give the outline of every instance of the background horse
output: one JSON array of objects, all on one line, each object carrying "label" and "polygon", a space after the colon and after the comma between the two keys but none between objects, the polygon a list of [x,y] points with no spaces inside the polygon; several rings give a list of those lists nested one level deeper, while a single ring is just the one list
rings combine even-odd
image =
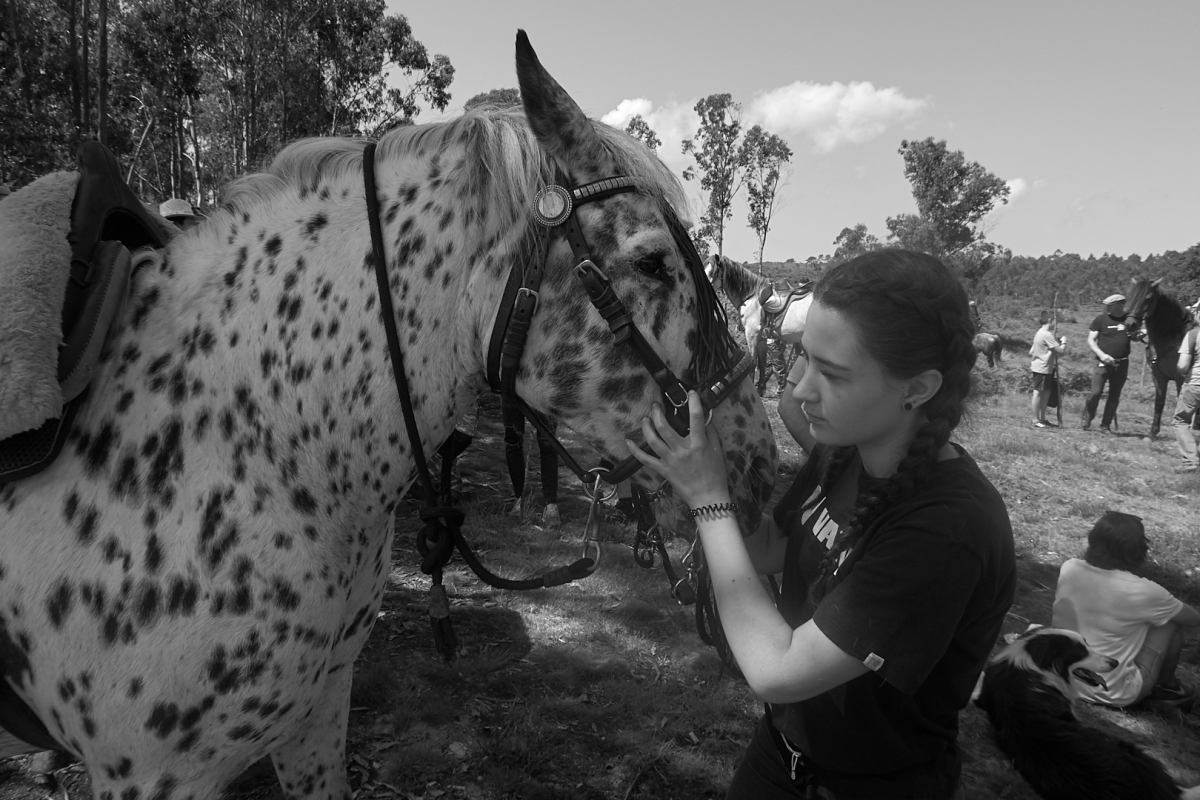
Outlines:
[{"label": "background horse", "polygon": [[[761,327],[763,318],[759,292],[765,287],[769,287],[774,291],[772,284],[749,269],[726,256],[710,255],[705,271],[714,287],[723,292],[731,304],[738,310],[748,345],[752,347]],[[782,340],[794,345],[800,344],[812,298],[811,293],[791,303],[779,327]]]},{"label": "background horse", "polygon": [[1150,433],[1151,437],[1158,436],[1169,383],[1174,381],[1178,395],[1184,378],[1177,373],[1178,352],[1183,336],[1192,325],[1192,316],[1176,298],[1160,290],[1161,279],[1152,280],[1133,278],[1126,305],[1128,315],[1134,320],[1137,327],[1145,326],[1149,342],[1148,355],[1152,363],[1151,373],[1155,389],[1153,417]]},{"label": "background horse", "polygon": [[974,347],[978,353],[986,357],[987,361],[989,367],[994,367],[1001,359],[1003,348],[1002,340],[999,334],[981,332],[976,334],[973,340]]},{"label": "background horse", "polygon": [[[638,191],[601,198],[576,210],[579,229],[651,348],[685,381],[702,377],[715,335],[729,339],[723,318],[704,318],[695,309],[718,306],[699,263],[688,263],[673,210],[686,208],[682,189],[661,161],[625,134],[590,120],[544,70],[521,32],[517,42],[518,79],[526,110],[481,110],[447,122],[398,128],[380,140],[375,166],[387,275],[420,442],[405,434],[376,288],[364,185],[363,142],[314,139],[287,147],[266,173],[235,184],[223,208],[152,256],[134,276],[130,300],[119,314],[61,457],[38,475],[0,487],[0,652],[5,680],[62,746],[85,761],[96,797],[213,797],[250,763],[269,753],[287,797],[351,798],[344,757],[352,667],[378,613],[390,566],[393,508],[414,478],[414,447],[432,454],[484,386],[490,334],[509,273],[543,267],[540,298],[516,377],[516,390],[530,406],[574,428],[610,461],[621,461],[660,391],[641,361],[615,339],[577,282],[569,242],[533,219],[533,197],[560,173],[577,185],[620,174],[634,179]],[[755,524],[773,483],[775,448],[763,404],[744,380],[711,415],[726,444],[733,498],[746,510],[742,524]]]},{"label": "background horse", "polygon": [[[714,287],[723,292],[730,303],[737,309],[746,338],[748,349],[755,350],[764,319],[761,299],[765,289],[774,294],[774,287],[769,281],[726,256],[712,254],[704,270]],[[780,341],[799,347],[812,297],[811,292],[790,303],[778,325]],[[782,392],[787,373],[787,363],[776,364],[776,369],[783,372],[777,377]],[[759,391],[761,395],[765,386],[765,370],[760,363]],[[781,356],[780,361],[786,360]]]}]

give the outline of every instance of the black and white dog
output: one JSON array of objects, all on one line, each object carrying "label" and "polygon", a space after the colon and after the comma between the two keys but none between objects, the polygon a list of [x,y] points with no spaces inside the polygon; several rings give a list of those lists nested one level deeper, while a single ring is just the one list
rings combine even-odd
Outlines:
[{"label": "black and white dog", "polygon": [[1078,633],[1061,629],[1037,628],[1024,633],[993,658],[986,669],[975,703],[986,712],[995,730],[999,748],[1012,759],[1017,770],[1042,797],[1051,800],[1200,800],[1200,787],[1183,791],[1159,762],[1133,744],[1116,738],[1101,730],[1083,725],[1076,717],[1071,703],[1077,698],[1073,679],[1092,686],[1107,686],[1099,674],[1116,668],[1117,661],[1093,652]]}]

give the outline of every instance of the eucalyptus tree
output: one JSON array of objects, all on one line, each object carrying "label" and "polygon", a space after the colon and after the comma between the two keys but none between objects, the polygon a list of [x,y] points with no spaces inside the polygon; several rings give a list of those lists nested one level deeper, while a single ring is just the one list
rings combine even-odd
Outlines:
[{"label": "eucalyptus tree", "polygon": [[701,119],[695,137],[682,141],[682,152],[693,156],[696,163],[683,171],[684,180],[699,179],[701,188],[708,193],[707,207],[701,217],[696,237],[712,242],[718,254],[723,254],[724,231],[726,222],[732,218],[732,201],[741,187],[743,169],[740,161],[741,107],[727,94],[713,94],[698,101],[694,108]]},{"label": "eucalyptus tree", "polygon": [[656,152],[662,142],[654,131],[639,113],[632,117],[627,124],[625,131],[646,145],[651,151]]},{"label": "eucalyptus tree", "polygon": [[791,171],[788,167],[792,156],[792,151],[781,137],[763,130],[761,126],[755,125],[747,131],[739,150],[738,159],[744,170],[744,180],[748,195],[748,223],[758,239],[758,260],[761,268],[768,234],[774,214],[778,207],[778,190],[789,181]]},{"label": "eucalyptus tree", "polygon": [[[441,110],[448,106],[454,71],[446,55],[430,55],[402,14],[387,15],[384,0],[108,0],[109,145],[126,166],[130,180],[148,201],[176,195],[204,204],[216,198],[213,188],[248,170],[261,168],[280,147],[296,138],[327,134],[376,136],[392,126],[411,123],[423,105]],[[95,132],[87,113],[98,90],[96,48],[88,45],[97,37],[97,0],[0,0],[0,155],[0,179],[19,184],[46,172],[71,166],[78,140]],[[79,31],[78,46],[72,47],[72,31]]]}]

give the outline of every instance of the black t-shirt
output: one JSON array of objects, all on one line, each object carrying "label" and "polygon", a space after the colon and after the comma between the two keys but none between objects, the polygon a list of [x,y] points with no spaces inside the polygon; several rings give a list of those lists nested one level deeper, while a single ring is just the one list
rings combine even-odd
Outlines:
[{"label": "black t-shirt", "polygon": [[1003,500],[967,453],[955,444],[960,457],[937,462],[924,484],[879,517],[837,568],[814,614],[808,589],[829,546],[852,514],[859,481],[869,481],[857,456],[827,492],[819,485],[821,448],[814,453],[773,512],[776,523],[789,534],[780,610],[794,628],[812,618],[823,633],[843,650],[864,662],[872,671],[806,702],[772,705],[772,719],[839,797],[873,797],[911,792],[934,797],[955,785],[960,767],[957,747],[958,713],[966,704],[999,634],[1014,595],[1016,575],[1012,529]]},{"label": "black t-shirt", "polygon": [[1088,329],[1098,333],[1096,343],[1100,350],[1117,359],[1123,359],[1129,357],[1131,351],[1130,332],[1126,325],[1126,316],[1115,318],[1106,313],[1097,316]]}]

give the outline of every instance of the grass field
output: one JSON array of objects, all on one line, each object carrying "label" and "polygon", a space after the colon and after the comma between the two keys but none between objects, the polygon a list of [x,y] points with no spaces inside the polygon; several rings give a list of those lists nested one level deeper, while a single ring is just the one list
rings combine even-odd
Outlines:
[{"label": "grass field", "polygon": [[[458,659],[448,665],[434,653],[424,603],[429,579],[421,573],[412,543],[417,524],[408,504],[400,522],[389,591],[356,673],[347,753],[358,798],[576,799],[720,798],[762,708],[745,685],[728,674],[696,635],[691,609],[673,602],[663,572],[639,569],[631,556],[632,527],[605,520],[599,530],[605,556],[596,574],[576,584],[528,593],[493,591],[455,560],[446,576],[460,648]],[[1200,476],[1176,476],[1173,439],[1148,440],[1150,388],[1139,386],[1140,355],[1135,358],[1119,415],[1121,433],[1113,436],[1079,430],[1080,393],[1066,396],[1063,429],[1037,430],[1030,425],[1027,348],[1036,324],[1018,321],[989,327],[1005,335],[1010,351],[997,369],[979,373],[983,395],[957,437],[1005,496],[1018,541],[1019,589],[1004,632],[1023,630],[1031,622],[1049,623],[1058,565],[1083,551],[1087,530],[1106,508],[1143,516],[1152,542],[1152,561],[1145,572],[1194,605],[1200,602]],[[502,513],[510,485],[504,467],[498,404],[486,397],[476,441],[464,456],[466,534],[490,567],[517,578],[577,559],[589,507],[575,480],[563,469],[562,530],[544,530],[536,513],[517,520]],[[1200,784],[1200,716],[1084,709],[1081,717],[1149,749],[1184,785]],[[963,712],[961,740],[966,754],[964,782],[971,800],[1037,800],[996,748],[986,718],[972,707]],[[262,800],[281,797],[270,770],[260,765],[227,793],[227,799]],[[27,759],[10,759],[0,800],[47,796],[31,784]],[[802,454],[779,423],[773,397],[767,400],[783,455],[776,497],[801,463]],[[1062,325],[1073,352],[1063,367],[1067,375],[1086,366],[1080,350],[1089,317]],[[1183,680],[1200,687],[1200,657],[1195,637],[1189,639],[1181,668]],[[58,773],[65,797],[86,798],[86,781],[78,767]],[[677,564],[688,543],[676,537],[669,546]],[[538,486],[535,454],[528,484]]]}]

